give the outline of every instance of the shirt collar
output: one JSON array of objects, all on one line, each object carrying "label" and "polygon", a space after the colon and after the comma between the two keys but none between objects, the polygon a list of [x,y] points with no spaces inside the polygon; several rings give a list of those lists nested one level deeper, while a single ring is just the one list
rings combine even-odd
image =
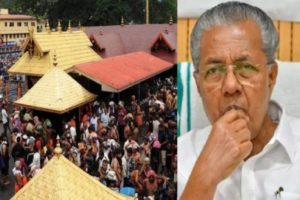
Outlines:
[{"label": "shirt collar", "polygon": [[272,144],[276,141],[283,147],[289,157],[290,161],[294,163],[294,158],[296,149],[296,145],[298,140],[290,125],[289,115],[288,117],[285,112],[285,111],[278,103],[274,101],[270,101],[268,113],[271,118],[275,123],[279,123],[275,131],[273,136],[269,142],[269,144]]}]

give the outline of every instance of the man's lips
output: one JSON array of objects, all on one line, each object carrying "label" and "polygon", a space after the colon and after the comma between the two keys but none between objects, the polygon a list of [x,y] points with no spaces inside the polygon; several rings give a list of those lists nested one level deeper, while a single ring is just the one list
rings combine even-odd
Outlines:
[{"label": "man's lips", "polygon": [[237,110],[241,110],[242,111],[246,114],[248,113],[246,109],[238,105],[234,104],[232,105],[227,106],[223,113],[223,115],[227,112],[233,109]]}]

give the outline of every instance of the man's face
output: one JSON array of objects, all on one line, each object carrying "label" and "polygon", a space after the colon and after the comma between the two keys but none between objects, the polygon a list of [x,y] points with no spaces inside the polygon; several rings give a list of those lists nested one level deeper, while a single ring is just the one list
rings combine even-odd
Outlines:
[{"label": "man's face", "polygon": [[[261,33],[259,28],[253,21],[243,21],[227,26],[217,26],[203,32],[201,40],[199,72],[194,74],[198,89],[203,101],[204,107],[211,123],[216,121],[228,111],[232,108],[238,108],[244,111],[250,120],[248,125],[252,135],[251,138],[255,138],[262,126],[268,108],[268,104],[277,75],[277,63],[267,65],[267,59],[262,49]],[[240,80],[233,69],[233,65],[238,62],[246,63],[254,66],[258,66],[258,73],[249,80]],[[203,72],[207,71],[208,67],[217,64],[226,64],[227,71],[221,81],[217,83],[208,83]]]},{"label": "man's face", "polygon": [[102,167],[102,169],[106,171],[108,166],[107,162],[103,162]]},{"label": "man's face", "polygon": [[155,179],[155,177],[154,176],[150,176],[149,178],[149,182],[152,183],[154,183]]}]

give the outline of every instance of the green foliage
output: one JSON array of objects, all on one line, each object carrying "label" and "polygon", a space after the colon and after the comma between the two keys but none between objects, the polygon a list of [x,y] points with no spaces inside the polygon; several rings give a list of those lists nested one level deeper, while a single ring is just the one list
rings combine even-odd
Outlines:
[{"label": "green foliage", "polygon": [[[140,24],[145,23],[145,10],[146,0],[0,0],[1,7],[6,7],[10,9],[10,13],[17,13],[28,14],[36,17],[39,19],[49,19],[51,27],[56,26],[58,19],[62,20],[62,25],[65,29],[69,20],[72,20],[72,26],[77,25],[79,20],[83,26],[112,25],[120,24],[122,16],[124,17],[125,24],[131,23]],[[177,16],[177,7],[176,0],[149,0],[149,11],[150,23],[168,23],[171,15],[175,23]]]}]

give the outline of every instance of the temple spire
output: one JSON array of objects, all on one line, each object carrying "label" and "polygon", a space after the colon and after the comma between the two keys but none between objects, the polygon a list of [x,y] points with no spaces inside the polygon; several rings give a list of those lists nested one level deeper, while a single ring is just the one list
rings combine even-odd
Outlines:
[{"label": "temple spire", "polygon": [[72,32],[71,21],[70,19],[68,22],[68,26],[67,30],[68,32]]},{"label": "temple spire", "polygon": [[173,24],[173,20],[172,16],[170,16],[169,23],[169,25],[172,25]]},{"label": "temple spire", "polygon": [[60,146],[60,138],[58,134],[56,139],[57,141],[56,142],[56,146],[54,150],[54,154],[59,157],[62,153],[62,150]]},{"label": "temple spire", "polygon": [[58,22],[57,31],[61,33],[62,31],[62,29],[61,24],[59,19]]},{"label": "temple spire", "polygon": [[121,20],[121,26],[124,26],[124,17],[122,15]]},{"label": "temple spire", "polygon": [[78,28],[79,30],[83,30],[83,28],[82,28],[80,20],[79,19]]},{"label": "temple spire", "polygon": [[47,18],[45,27],[47,32],[50,33],[51,31],[48,19]]}]

